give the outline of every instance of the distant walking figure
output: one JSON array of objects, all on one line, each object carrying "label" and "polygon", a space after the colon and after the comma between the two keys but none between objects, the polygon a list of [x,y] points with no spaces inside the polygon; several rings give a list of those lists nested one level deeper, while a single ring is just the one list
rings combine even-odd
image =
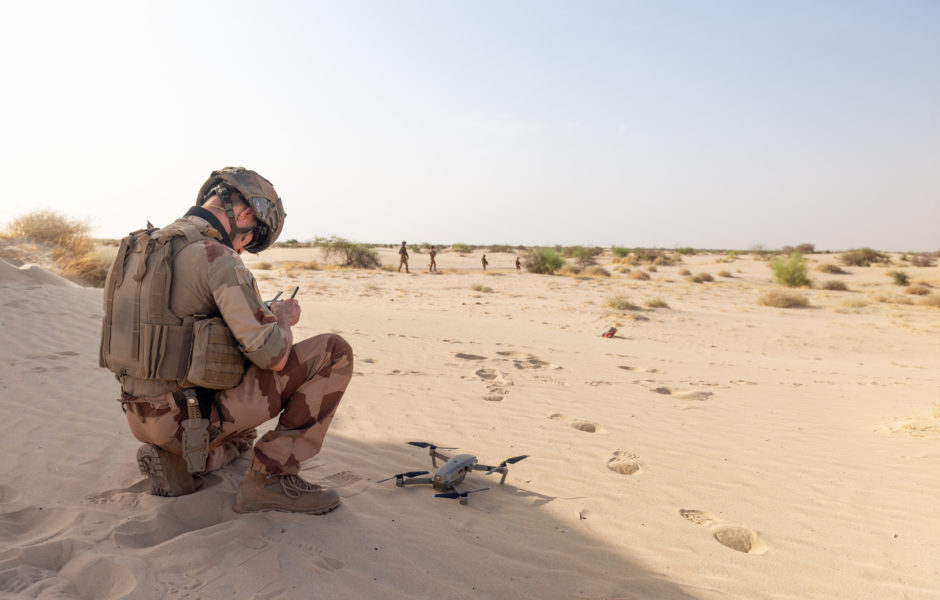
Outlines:
[{"label": "distant walking figure", "polygon": [[482,267],[484,271],[486,271],[488,264],[485,254],[483,254],[481,259]]},{"label": "distant walking figure", "polygon": [[437,253],[435,246],[431,246],[429,253],[430,261],[429,268],[429,272],[437,272],[437,267],[435,258]]},{"label": "distant walking figure", "polygon": [[398,272],[400,272],[403,265],[405,267],[406,273],[410,273],[408,266],[408,252],[406,247],[406,243],[404,240],[399,250],[400,261]]},{"label": "distant walking figure", "polygon": [[521,269],[521,262],[519,257],[517,256],[515,260],[515,267],[517,271],[520,271]]}]

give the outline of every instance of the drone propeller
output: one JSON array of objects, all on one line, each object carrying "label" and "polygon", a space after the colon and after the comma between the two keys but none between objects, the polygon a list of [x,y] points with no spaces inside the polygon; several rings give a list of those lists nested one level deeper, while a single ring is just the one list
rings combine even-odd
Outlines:
[{"label": "drone propeller", "polygon": [[381,483],[392,479],[403,478],[410,478],[415,477],[421,475],[429,474],[429,471],[412,471],[410,472],[400,473],[387,478],[376,482],[377,483]]},{"label": "drone propeller", "polygon": [[430,443],[424,442],[420,442],[410,441],[412,442],[407,442],[408,444],[422,448],[430,448],[433,450],[438,448],[447,450],[452,449],[458,449],[451,447],[440,447]]},{"label": "drone propeller", "polygon": [[443,498],[455,499],[468,496],[468,494],[489,490],[489,486],[481,489],[467,491],[455,492],[446,492],[434,494],[434,497]]},{"label": "drone propeller", "polygon": [[508,464],[514,464],[528,457],[528,455],[522,455],[514,457],[504,460],[498,466],[488,469],[485,474],[488,475],[494,472],[497,472]]}]

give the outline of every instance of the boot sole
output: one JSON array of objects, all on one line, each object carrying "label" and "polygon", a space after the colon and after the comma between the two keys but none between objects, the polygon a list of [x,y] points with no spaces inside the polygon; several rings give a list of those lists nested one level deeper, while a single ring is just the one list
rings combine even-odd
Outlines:
[{"label": "boot sole", "polygon": [[187,470],[183,459],[151,444],[145,444],[138,449],[137,460],[139,471],[151,482],[151,495],[166,497],[176,497],[192,493],[201,488],[202,481],[193,477]]}]

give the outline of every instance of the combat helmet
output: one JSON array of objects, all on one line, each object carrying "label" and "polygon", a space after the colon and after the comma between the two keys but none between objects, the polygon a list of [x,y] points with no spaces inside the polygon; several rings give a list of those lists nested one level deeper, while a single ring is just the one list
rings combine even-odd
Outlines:
[{"label": "combat helmet", "polygon": [[[222,201],[233,233],[246,233],[253,231],[251,242],[245,248],[248,252],[258,253],[273,245],[283,228],[286,215],[282,203],[270,181],[254,171],[239,167],[226,167],[220,170],[214,171],[200,189],[197,198],[197,205],[201,205],[213,194],[218,195]],[[230,195],[232,190],[236,191],[244,198],[255,214],[258,224],[255,228],[237,227]]]}]

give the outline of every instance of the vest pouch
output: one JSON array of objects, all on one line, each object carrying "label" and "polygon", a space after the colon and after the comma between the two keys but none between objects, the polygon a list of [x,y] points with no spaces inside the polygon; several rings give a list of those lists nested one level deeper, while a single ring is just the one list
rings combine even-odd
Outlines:
[{"label": "vest pouch", "polygon": [[145,323],[141,326],[139,352],[138,371],[129,374],[143,379],[169,381],[182,381],[187,372],[192,344],[192,329],[187,326],[163,325],[149,324]]},{"label": "vest pouch", "polygon": [[193,333],[192,356],[186,381],[193,386],[215,389],[227,389],[237,386],[241,381],[245,372],[245,358],[241,351],[238,343],[225,323],[221,318],[216,317],[195,321],[193,325]]}]

